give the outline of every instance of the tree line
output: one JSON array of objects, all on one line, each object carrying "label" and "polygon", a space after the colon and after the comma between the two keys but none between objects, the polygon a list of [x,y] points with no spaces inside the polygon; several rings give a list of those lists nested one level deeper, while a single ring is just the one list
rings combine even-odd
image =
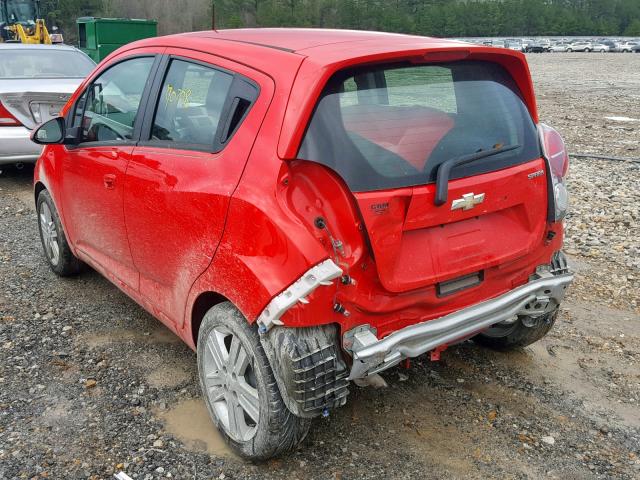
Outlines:
[{"label": "tree line", "polygon": [[217,28],[259,27],[314,27],[376,30],[445,37],[508,36],[640,36],[640,0],[214,0],[74,0],[43,0],[42,6],[50,23],[59,25],[70,39],[75,35],[75,19],[80,16],[115,16],[158,19],[160,34],[209,29],[214,9]]}]

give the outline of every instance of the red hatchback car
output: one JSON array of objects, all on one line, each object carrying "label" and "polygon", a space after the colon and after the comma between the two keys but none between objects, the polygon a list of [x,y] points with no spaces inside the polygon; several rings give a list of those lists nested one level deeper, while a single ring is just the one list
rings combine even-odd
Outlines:
[{"label": "red hatchback car", "polygon": [[378,373],[407,359],[468,339],[500,350],[527,345],[543,337],[554,324],[560,302],[573,278],[561,250],[568,199],[565,183],[569,160],[560,134],[539,122],[531,79],[524,56],[520,52],[423,37],[367,32],[319,30],[251,29],[192,33],[144,40],[125,46],[103,61],[72,97],[60,117],[40,126],[32,139],[46,146],[35,171],[35,195],[43,246],[53,271],[62,276],[77,273],[82,261],[99,271],[196,350],[201,387],[212,419],[230,444],[247,458],[266,459],[289,449],[304,439],[312,419],[346,403],[351,380],[363,385]]}]

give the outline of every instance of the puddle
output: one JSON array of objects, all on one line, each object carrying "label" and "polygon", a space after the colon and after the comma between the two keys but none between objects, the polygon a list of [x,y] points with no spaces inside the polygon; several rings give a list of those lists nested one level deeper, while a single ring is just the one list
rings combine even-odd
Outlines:
[{"label": "puddle", "polygon": [[160,418],[164,423],[165,431],[171,434],[181,441],[188,450],[208,453],[213,456],[220,457],[231,457],[238,458],[226,443],[211,420],[206,407],[202,399],[192,399],[181,402],[171,409],[164,412],[157,412]]},{"label": "puddle", "polygon": [[169,389],[176,388],[185,383],[191,380],[191,375],[182,368],[173,366],[163,366],[153,370],[147,377],[147,381],[150,386],[160,389],[164,389],[169,388]]}]

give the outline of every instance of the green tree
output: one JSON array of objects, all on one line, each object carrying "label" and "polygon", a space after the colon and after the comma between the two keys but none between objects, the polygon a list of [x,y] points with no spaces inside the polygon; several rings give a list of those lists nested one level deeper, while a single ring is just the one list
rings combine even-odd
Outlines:
[{"label": "green tree", "polygon": [[640,19],[634,19],[628,26],[623,33],[627,36],[640,36]]},{"label": "green tree", "polygon": [[100,14],[103,7],[103,0],[46,0],[41,2],[41,9],[46,19],[49,29],[56,25],[64,35],[66,43],[74,43],[77,38],[76,18],[87,16],[95,16]]}]

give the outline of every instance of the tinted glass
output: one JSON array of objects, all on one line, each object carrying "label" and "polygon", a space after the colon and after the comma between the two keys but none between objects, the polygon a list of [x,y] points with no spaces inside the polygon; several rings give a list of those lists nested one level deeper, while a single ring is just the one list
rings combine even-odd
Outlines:
[{"label": "tinted glass", "polygon": [[32,49],[0,49],[0,78],[13,79],[48,78],[84,78],[94,69],[95,63],[87,56],[77,51],[34,48]]},{"label": "tinted glass", "polygon": [[35,20],[36,15],[35,2],[27,0],[7,0],[6,5],[8,17],[10,20],[24,23]]},{"label": "tinted glass", "polygon": [[500,66],[487,62],[466,61],[437,65],[400,65],[364,68],[340,72],[329,81],[316,107],[299,152],[298,158],[319,162],[331,168],[343,177],[353,191],[366,191],[434,183],[439,165],[449,159],[500,146],[520,145],[517,149],[455,168],[452,172],[451,179],[488,172],[532,160],[540,157],[536,128],[513,80]]},{"label": "tinted glass", "polygon": [[213,147],[216,134],[233,79],[232,75],[215,69],[192,63],[173,59],[163,84],[152,130],[152,139],[199,146],[209,150]]},{"label": "tinted glass", "polygon": [[154,57],[144,57],[124,61],[107,70],[94,81],[85,94],[86,105],[82,118],[82,141],[87,142],[123,140],[132,139],[134,127],[143,93],[154,61]]}]

